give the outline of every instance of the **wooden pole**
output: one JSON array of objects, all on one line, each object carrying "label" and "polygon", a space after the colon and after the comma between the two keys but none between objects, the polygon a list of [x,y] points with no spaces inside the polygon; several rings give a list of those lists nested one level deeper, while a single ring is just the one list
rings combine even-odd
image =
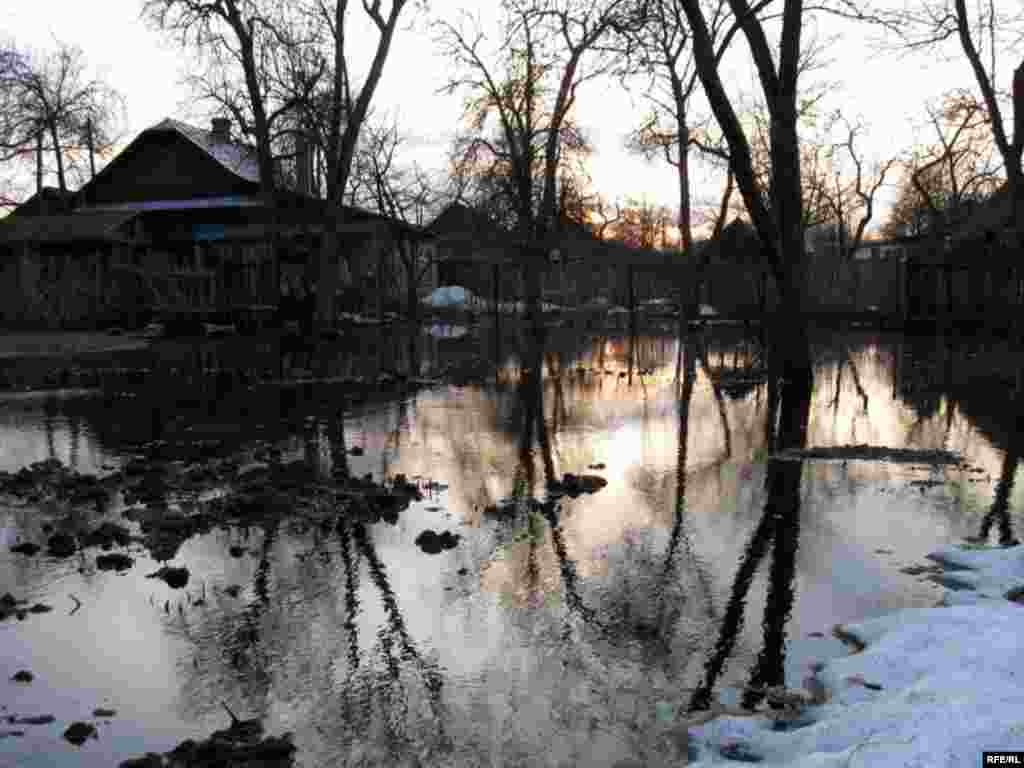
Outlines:
[{"label": "wooden pole", "polygon": [[630,264],[627,269],[628,278],[627,282],[628,288],[628,298],[629,316],[630,330],[631,334],[635,334],[636,330],[636,313],[635,290],[634,265]]},{"label": "wooden pole", "polygon": [[492,288],[493,310],[496,322],[500,314],[500,308],[499,310],[501,292],[500,289],[500,265],[497,261],[492,264]]},{"label": "wooden pole", "polygon": [[94,136],[92,119],[90,117],[87,121],[87,137],[91,178],[94,178],[96,174],[95,167],[95,157]]},{"label": "wooden pole", "polygon": [[38,127],[36,139],[36,187],[37,199],[39,206],[39,211],[40,215],[45,215],[45,202],[43,198],[43,167],[42,163],[43,149],[43,129],[41,121]]}]

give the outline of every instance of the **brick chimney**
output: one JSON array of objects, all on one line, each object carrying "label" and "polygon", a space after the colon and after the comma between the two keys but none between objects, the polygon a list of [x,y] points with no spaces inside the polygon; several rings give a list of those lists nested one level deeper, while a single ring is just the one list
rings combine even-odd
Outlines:
[{"label": "brick chimney", "polygon": [[217,143],[230,143],[231,139],[231,121],[227,118],[220,117],[211,119],[211,133],[213,141]]}]

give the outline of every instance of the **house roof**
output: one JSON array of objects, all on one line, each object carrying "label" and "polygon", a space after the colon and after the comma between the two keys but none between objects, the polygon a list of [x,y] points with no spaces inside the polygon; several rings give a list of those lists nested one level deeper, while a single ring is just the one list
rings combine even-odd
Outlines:
[{"label": "house roof", "polygon": [[741,219],[737,218],[724,227],[717,239],[711,239],[702,251],[702,258],[709,263],[756,264],[761,263],[761,254],[760,239],[753,225]]},{"label": "house roof", "polygon": [[430,233],[442,239],[450,239],[459,240],[466,239],[489,240],[508,237],[506,233],[486,216],[483,212],[459,202],[449,204],[427,228]]},{"label": "house roof", "polygon": [[72,204],[74,193],[69,191],[63,193],[56,187],[43,187],[40,191],[35,193],[30,197],[11,211],[10,215],[27,216],[38,216],[42,214],[44,204],[46,209],[55,214],[68,212]]},{"label": "house roof", "polygon": [[259,167],[255,148],[240,142],[222,142],[217,140],[212,132],[168,117],[143,131],[141,135],[151,132],[175,132],[186,138],[209,155],[225,168],[241,178],[258,184],[260,180]]},{"label": "house roof", "polygon": [[126,239],[117,230],[136,216],[138,212],[107,212],[105,213],[83,213],[55,216],[8,217],[0,222],[0,243],[33,242],[60,243],[90,241],[117,241]]}]

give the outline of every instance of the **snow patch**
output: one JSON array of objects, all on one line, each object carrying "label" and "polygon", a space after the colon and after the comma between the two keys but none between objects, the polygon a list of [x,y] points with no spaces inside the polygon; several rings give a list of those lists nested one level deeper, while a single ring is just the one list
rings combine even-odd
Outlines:
[{"label": "snow patch", "polygon": [[[761,765],[783,765],[801,768],[829,768],[841,766],[979,766],[983,750],[1024,749],[1024,607],[1000,598],[1008,589],[1024,584],[1024,545],[1008,548],[966,550],[952,546],[928,557],[961,569],[954,574],[974,589],[951,595],[974,594],[974,604],[909,610],[841,627],[841,631],[867,646],[862,652],[831,661],[817,675],[832,693],[828,704],[807,709],[814,722],[796,730],[776,731],[767,717],[722,717],[690,730],[691,744],[698,749],[697,766],[736,764],[728,757],[739,752],[762,757]],[[882,689],[878,690],[864,686],[865,681]]]}]

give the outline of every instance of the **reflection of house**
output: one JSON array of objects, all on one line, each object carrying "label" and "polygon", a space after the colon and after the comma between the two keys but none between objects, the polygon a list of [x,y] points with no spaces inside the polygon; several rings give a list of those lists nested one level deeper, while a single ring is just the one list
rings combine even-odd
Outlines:
[{"label": "reflection of house", "polygon": [[209,132],[169,118],[143,132],[78,192],[61,215],[52,215],[53,201],[44,196],[44,207],[30,201],[0,224],[0,254],[7,292],[3,302],[3,320],[54,325],[86,325],[153,313],[240,319],[266,317],[277,309],[282,293],[309,291],[306,268],[315,265],[323,226],[335,226],[340,234],[338,269],[353,276],[358,285],[368,282],[380,290],[400,291],[402,274],[397,251],[419,238],[417,229],[365,211],[350,208],[331,213],[323,201],[290,191],[280,191],[274,215],[282,238],[279,249],[269,247],[275,230],[272,215],[260,193],[259,174],[254,149],[231,138],[228,120],[215,120]]}]

